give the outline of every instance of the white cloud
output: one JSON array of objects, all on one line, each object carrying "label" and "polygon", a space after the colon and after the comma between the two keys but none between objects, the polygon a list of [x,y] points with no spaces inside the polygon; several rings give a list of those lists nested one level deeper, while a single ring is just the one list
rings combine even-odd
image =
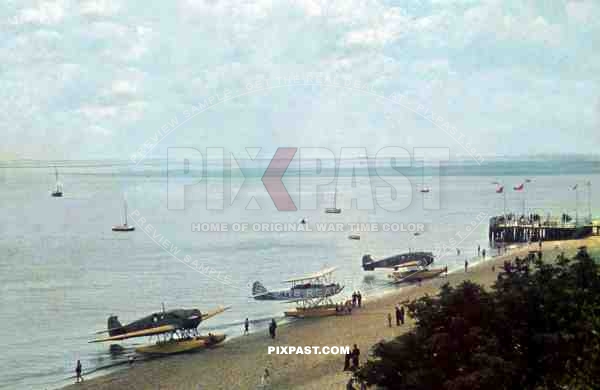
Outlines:
[{"label": "white cloud", "polygon": [[63,0],[55,0],[53,1],[40,1],[36,7],[22,9],[13,20],[13,24],[31,24],[52,25],[60,23],[64,20],[66,11],[66,2]]},{"label": "white cloud", "polygon": [[121,5],[115,0],[87,0],[80,3],[80,11],[81,15],[85,16],[98,17],[102,17],[111,16],[115,14],[121,9]]}]

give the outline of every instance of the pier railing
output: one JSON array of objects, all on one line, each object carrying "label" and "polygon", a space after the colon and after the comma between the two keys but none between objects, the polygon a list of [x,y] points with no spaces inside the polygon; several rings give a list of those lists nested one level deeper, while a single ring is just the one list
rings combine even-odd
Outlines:
[{"label": "pier railing", "polygon": [[578,223],[569,216],[565,214],[559,218],[541,218],[537,215],[523,216],[498,216],[490,218],[489,227],[489,240],[493,243],[510,243],[555,240],[562,240],[582,238],[594,234],[598,234],[599,227],[594,225],[590,220],[585,224]]}]

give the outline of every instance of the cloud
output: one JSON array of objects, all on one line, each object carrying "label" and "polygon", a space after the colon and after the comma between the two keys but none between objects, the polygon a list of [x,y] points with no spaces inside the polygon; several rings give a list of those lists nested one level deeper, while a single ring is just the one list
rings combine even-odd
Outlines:
[{"label": "cloud", "polygon": [[22,24],[29,24],[52,25],[58,24],[64,20],[66,12],[66,2],[63,0],[56,0],[52,1],[42,1],[37,4],[37,6],[20,10],[13,20],[13,24],[21,25]]},{"label": "cloud", "polygon": [[[557,131],[577,127],[590,140],[597,136],[600,56],[593,50],[598,31],[599,8],[593,1],[567,2],[562,9],[548,9],[543,1],[356,0],[297,0],[285,2],[228,0],[155,2],[151,8],[144,2],[50,0],[17,2],[0,17],[7,27],[0,48],[0,69],[3,87],[0,91],[0,122],[3,132],[16,141],[0,147],[0,153],[28,154],[39,149],[28,140],[35,138],[53,146],[48,153],[87,159],[90,152],[109,156],[129,154],[165,124],[191,106],[226,90],[242,95],[251,81],[318,73],[341,76],[373,86],[379,95],[400,94],[439,113],[474,139],[479,153],[508,152],[499,140],[519,139],[510,145],[517,154],[544,139],[548,150],[560,143],[567,150],[593,150],[593,145],[566,145]],[[156,148],[158,153],[167,146],[181,144],[225,146],[242,150],[250,143],[268,148],[293,144],[336,148],[364,143],[373,148],[398,142],[406,148],[433,143],[459,148],[452,140],[418,115],[368,93],[341,88],[296,85],[251,93],[215,106],[179,128]],[[85,146],[85,134],[111,141],[111,146]],[[60,131],[61,145],[50,134]]]},{"label": "cloud", "polygon": [[81,15],[91,17],[104,17],[111,16],[115,14],[121,9],[121,5],[115,0],[88,0],[80,2],[80,11]]}]

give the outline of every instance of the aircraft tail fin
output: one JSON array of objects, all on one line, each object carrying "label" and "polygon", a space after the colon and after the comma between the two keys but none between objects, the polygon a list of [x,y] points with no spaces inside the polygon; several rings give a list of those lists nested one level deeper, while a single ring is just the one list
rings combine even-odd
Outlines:
[{"label": "aircraft tail fin", "polygon": [[369,254],[365,254],[362,258],[362,266],[365,271],[373,271],[374,269],[373,263],[373,259],[371,255]]},{"label": "aircraft tail fin", "polygon": [[113,336],[118,335],[124,333],[123,327],[121,323],[119,321],[117,316],[110,316],[107,321],[107,325],[109,336]]},{"label": "aircraft tail fin", "polygon": [[268,291],[259,281],[255,281],[252,286],[252,294],[253,296],[260,295],[267,293]]}]

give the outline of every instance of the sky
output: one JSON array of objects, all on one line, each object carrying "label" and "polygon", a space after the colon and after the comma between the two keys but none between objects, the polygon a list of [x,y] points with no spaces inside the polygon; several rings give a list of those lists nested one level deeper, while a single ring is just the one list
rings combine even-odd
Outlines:
[{"label": "sky", "polygon": [[[507,156],[566,153],[598,153],[600,142],[600,2],[587,0],[567,1],[550,0],[486,1],[464,0],[303,0],[277,1],[211,0],[131,1],[120,0],[3,0],[0,9],[0,159],[129,159],[139,150],[154,144],[150,157],[163,156],[169,147],[221,147],[239,154],[247,147],[258,147],[267,154],[282,146],[329,148],[338,156],[342,147],[363,147],[372,155],[383,147],[396,146],[411,151],[418,147],[449,148],[451,156]],[[216,102],[202,109],[202,102]]]}]

